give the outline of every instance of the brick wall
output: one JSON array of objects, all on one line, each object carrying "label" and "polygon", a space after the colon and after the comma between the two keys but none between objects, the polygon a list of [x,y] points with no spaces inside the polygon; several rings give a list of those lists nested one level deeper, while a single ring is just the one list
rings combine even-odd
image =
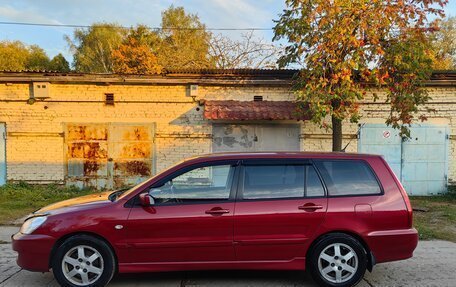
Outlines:
[{"label": "brick wall", "polygon": [[[191,156],[211,152],[211,142],[212,124],[203,118],[203,108],[187,96],[187,85],[106,84],[94,83],[85,84],[73,82],[51,82],[49,99],[36,101],[32,106],[26,103],[30,95],[31,85],[27,83],[5,83],[0,77],[0,122],[5,122],[7,129],[6,145],[7,155],[7,180],[25,180],[33,182],[63,182],[65,178],[65,148],[64,131],[67,123],[130,123],[155,124],[155,161],[156,173],[178,161]],[[292,100],[293,96],[288,87],[252,85],[248,86],[199,85],[197,99],[214,99],[253,100],[253,96],[262,95],[264,100]],[[456,87],[447,88],[428,88],[433,99],[429,106],[437,111],[429,116],[429,123],[449,124],[451,130],[451,139],[449,175],[450,180],[456,180],[456,164],[452,159],[456,151]],[[331,151],[331,133],[309,122],[301,124],[301,149],[305,151]],[[383,123],[389,106],[373,102],[372,97],[367,96],[362,105],[362,122]],[[352,142],[347,150],[356,152],[357,148],[356,132],[359,127],[355,124],[345,123],[343,127],[344,145],[352,138]],[[115,98],[115,106],[104,105],[105,93],[113,93]],[[385,95],[380,91],[376,91],[380,96]]]}]

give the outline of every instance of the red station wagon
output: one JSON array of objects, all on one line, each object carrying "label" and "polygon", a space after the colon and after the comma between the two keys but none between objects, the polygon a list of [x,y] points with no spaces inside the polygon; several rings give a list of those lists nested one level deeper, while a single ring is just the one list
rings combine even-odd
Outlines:
[{"label": "red station wagon", "polygon": [[87,196],[61,202],[40,209],[26,219],[20,231],[13,236],[13,249],[18,252],[18,265],[27,270],[46,272],[52,269],[55,277],[62,286],[105,286],[116,273],[217,269],[309,270],[315,281],[322,286],[353,286],[361,280],[366,270],[372,271],[373,266],[378,263],[411,258],[419,237],[412,225],[412,209],[405,190],[383,158],[377,155],[334,153],[298,153],[235,153],[215,154],[197,157],[185,161],[130,189]]}]

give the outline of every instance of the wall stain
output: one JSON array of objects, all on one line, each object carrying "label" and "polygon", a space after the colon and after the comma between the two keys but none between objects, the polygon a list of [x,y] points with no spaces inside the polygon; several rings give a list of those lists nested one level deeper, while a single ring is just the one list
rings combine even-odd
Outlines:
[{"label": "wall stain", "polygon": [[120,154],[120,158],[149,158],[151,155],[151,144],[149,143],[131,143],[124,145]]},{"label": "wall stain", "polygon": [[96,175],[100,166],[98,162],[96,161],[84,161],[84,169],[83,167],[84,172],[84,176],[95,175]]},{"label": "wall stain", "polygon": [[119,174],[116,172],[119,172],[127,176],[137,175],[144,176],[150,176],[151,174],[151,168],[149,164],[143,161],[135,160],[131,161],[121,162],[117,162],[114,164],[115,174]]},{"label": "wall stain", "polygon": [[68,127],[68,140],[107,140],[107,128],[103,126],[94,125],[90,126],[84,125],[71,125],[69,126]]},{"label": "wall stain", "polygon": [[133,141],[149,141],[150,139],[149,132],[149,128],[140,126],[134,126],[136,127],[132,127],[126,131],[122,133],[122,140]]}]

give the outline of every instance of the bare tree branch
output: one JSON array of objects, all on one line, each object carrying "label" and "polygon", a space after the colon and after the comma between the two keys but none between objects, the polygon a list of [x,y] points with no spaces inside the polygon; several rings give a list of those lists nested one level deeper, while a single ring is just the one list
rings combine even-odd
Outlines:
[{"label": "bare tree branch", "polygon": [[215,35],[211,38],[209,49],[209,53],[211,57],[215,62],[217,68],[229,69],[240,68],[277,68],[276,61],[280,55],[281,48],[271,43],[266,42],[263,38],[256,37],[252,30],[250,32],[243,34],[241,40],[233,40],[221,34]]}]

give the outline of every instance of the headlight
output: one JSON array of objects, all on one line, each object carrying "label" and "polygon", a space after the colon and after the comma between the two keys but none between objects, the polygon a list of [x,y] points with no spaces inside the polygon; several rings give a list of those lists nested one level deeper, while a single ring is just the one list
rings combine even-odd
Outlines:
[{"label": "headlight", "polygon": [[33,217],[26,220],[22,226],[20,230],[21,233],[26,234],[30,234],[34,231],[46,221],[47,217],[45,216],[36,216],[38,217]]}]

